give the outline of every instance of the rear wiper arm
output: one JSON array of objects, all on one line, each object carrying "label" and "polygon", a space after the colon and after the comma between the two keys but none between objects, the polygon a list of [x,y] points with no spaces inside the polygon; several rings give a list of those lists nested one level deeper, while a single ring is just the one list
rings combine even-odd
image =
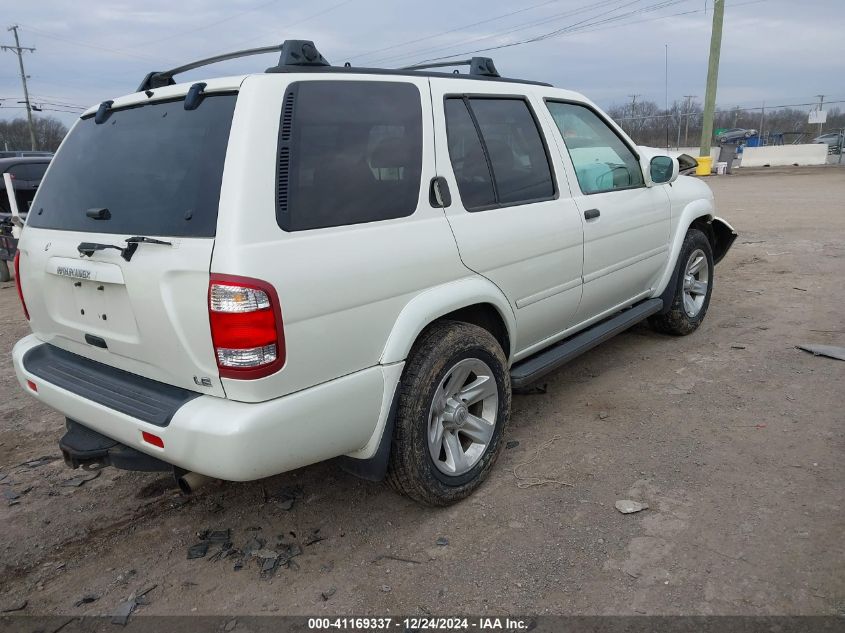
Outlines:
[{"label": "rear wiper arm", "polygon": [[127,249],[116,245],[87,242],[83,242],[78,245],[77,249],[80,255],[89,257],[93,256],[94,252],[110,249],[118,250],[126,261],[130,261],[132,253],[126,254]]},{"label": "rear wiper arm", "polygon": [[80,255],[91,257],[97,251],[101,251],[109,249],[114,249],[119,251],[123,259],[129,262],[137,249],[139,244],[144,243],[173,246],[171,242],[156,239],[142,236],[134,236],[126,239],[127,245],[122,247],[116,245],[87,242],[80,243],[77,248]]},{"label": "rear wiper arm", "polygon": [[143,243],[172,246],[172,242],[160,240],[143,236],[134,236],[124,240],[127,242],[127,246],[122,249],[122,256],[126,261],[130,261],[132,256],[137,249],[139,244]]}]

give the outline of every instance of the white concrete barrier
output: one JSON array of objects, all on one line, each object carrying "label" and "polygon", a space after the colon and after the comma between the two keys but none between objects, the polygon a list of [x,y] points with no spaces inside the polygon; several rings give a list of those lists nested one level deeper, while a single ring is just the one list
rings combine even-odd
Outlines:
[{"label": "white concrete barrier", "polygon": [[785,145],[758,147],[745,147],[742,156],[740,167],[747,167],[805,165],[822,165],[826,163],[828,149],[826,144],[815,144]]}]

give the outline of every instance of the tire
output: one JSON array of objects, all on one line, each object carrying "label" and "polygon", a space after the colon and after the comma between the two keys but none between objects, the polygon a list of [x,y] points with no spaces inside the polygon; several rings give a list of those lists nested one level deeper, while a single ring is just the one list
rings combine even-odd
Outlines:
[{"label": "tire", "polygon": [[724,143],[728,141],[727,137],[720,137],[717,139],[719,143]]},{"label": "tire", "polygon": [[669,312],[649,317],[649,323],[656,331],[677,336],[688,335],[697,329],[706,315],[712,292],[714,273],[714,265],[711,245],[704,233],[696,229],[690,229],[686,235],[678,259],[676,274],[676,289]]},{"label": "tire", "polygon": [[398,393],[399,398],[386,480],[393,489],[420,503],[433,506],[446,506],[467,497],[482,484],[500,453],[503,435],[509,420],[511,400],[511,389],[506,356],[496,339],[486,330],[474,325],[453,321],[442,321],[430,326],[415,343],[404,370]]},{"label": "tire", "polygon": [[0,282],[7,282],[11,280],[11,276],[9,268],[8,262],[4,260],[0,260]]}]

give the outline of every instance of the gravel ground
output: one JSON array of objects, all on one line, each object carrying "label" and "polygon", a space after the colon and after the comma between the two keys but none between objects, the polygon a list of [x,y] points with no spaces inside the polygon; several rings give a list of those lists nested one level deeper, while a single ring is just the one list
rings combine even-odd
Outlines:
[{"label": "gravel ground", "polygon": [[[26,614],[111,614],[131,593],[153,587],[138,614],[657,614],[845,614],[842,387],[845,383],[845,363],[796,350],[795,344],[810,342],[845,345],[842,293],[845,276],[845,168],[753,169],[710,179],[720,211],[741,233],[732,251],[718,267],[710,311],[703,326],[692,336],[674,340],[639,326],[596,349],[549,377],[545,392],[515,397],[509,442],[486,485],[470,499],[448,509],[422,509],[381,485],[355,480],[329,462],[248,484],[215,484],[186,500],[160,475],[107,471],[76,488],[65,483],[83,471],[68,471],[60,460],[31,468],[23,463],[45,456],[57,458],[63,419],[20,391],[7,358],[14,341],[27,332],[13,284],[0,284],[0,350],[6,360],[0,368],[0,541],[0,610],[27,601]],[[206,558],[187,559],[187,550],[205,529],[230,529],[234,548],[287,543],[293,562],[261,573],[258,559],[214,556],[220,545],[212,544]],[[623,516],[613,506],[619,498],[647,502],[649,510]],[[561,482],[521,488],[513,470],[522,475],[535,475]],[[97,600],[75,606],[86,593]],[[8,506],[12,490],[21,496]]]}]

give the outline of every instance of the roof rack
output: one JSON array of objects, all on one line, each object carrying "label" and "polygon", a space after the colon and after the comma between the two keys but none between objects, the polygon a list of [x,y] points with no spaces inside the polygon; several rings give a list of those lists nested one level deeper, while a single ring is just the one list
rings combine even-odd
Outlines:
[{"label": "roof rack", "polygon": [[281,52],[279,66],[330,66],[329,62],[322,56],[311,41],[303,40],[287,40],[281,45],[249,49],[218,55],[200,60],[165,71],[156,71],[148,73],[141,82],[138,92],[175,84],[173,76],[201,67],[224,61],[250,56],[279,51]]},{"label": "roof rack", "polygon": [[[332,66],[320,53],[312,41],[306,40],[286,40],[280,45],[248,49],[219,55],[186,64],[169,70],[151,72],[146,75],[138,88],[139,92],[175,84],[174,76],[198,68],[220,62],[277,51],[281,53],[278,65],[269,68],[264,72],[299,72],[304,70],[334,72],[354,72],[388,74],[412,74],[407,72],[429,69],[459,66],[470,66],[469,77],[476,79],[501,79],[492,59],[487,57],[476,57],[466,60],[455,60],[426,64],[413,65],[398,69],[384,69],[354,68],[348,62],[343,66]],[[453,74],[437,73],[426,73],[434,76],[455,76],[468,77],[455,70]],[[536,82],[523,81],[523,83],[540,83]],[[509,79],[506,81],[522,81]]]},{"label": "roof rack", "polygon": [[422,64],[403,67],[399,70],[418,70],[436,68],[459,66],[470,66],[470,75],[492,77],[500,77],[492,58],[484,57],[474,57],[468,60],[455,60],[426,64]]}]

